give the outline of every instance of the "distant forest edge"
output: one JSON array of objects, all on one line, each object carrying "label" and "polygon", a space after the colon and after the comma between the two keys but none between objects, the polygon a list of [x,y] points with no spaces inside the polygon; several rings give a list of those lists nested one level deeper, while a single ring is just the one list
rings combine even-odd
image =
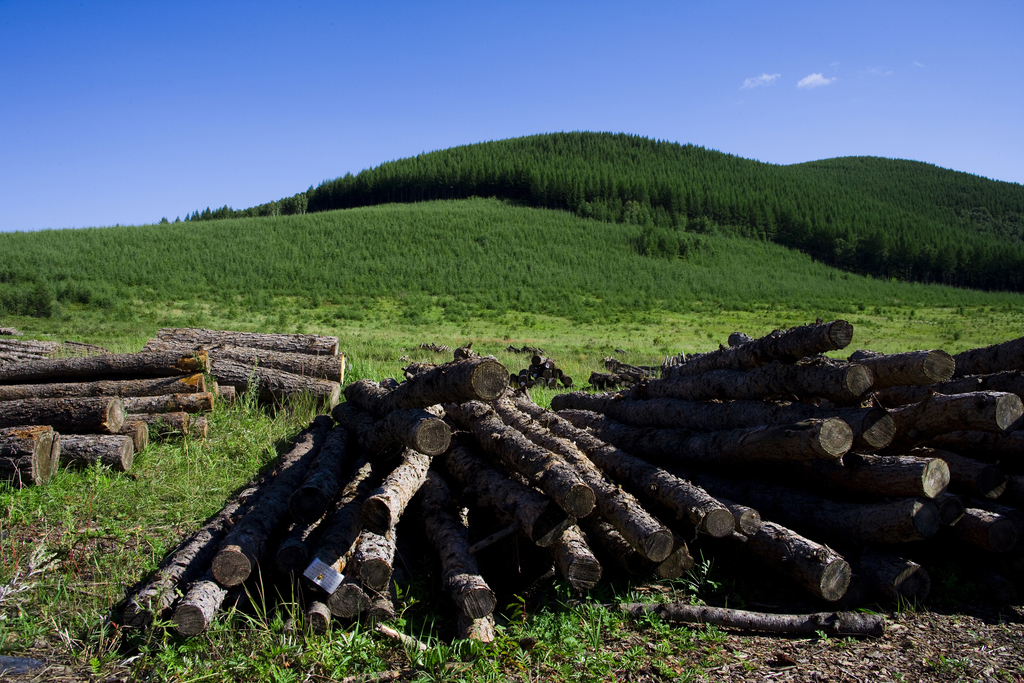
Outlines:
[{"label": "distant forest edge", "polygon": [[388,162],[354,175],[349,174],[290,197],[242,210],[223,208],[192,213],[186,220],[199,220],[299,214],[392,203],[405,203],[474,197],[494,197],[534,207],[566,210],[601,221],[642,226],[639,249],[669,256],[687,246],[680,233],[715,233],[768,240],[803,251],[828,265],[883,278],[975,288],[1019,291],[1024,289],[1024,186],[988,179],[919,162],[870,157],[848,157],[783,166],[754,161],[706,149],[623,134],[597,133],[556,133],[467,145]]}]

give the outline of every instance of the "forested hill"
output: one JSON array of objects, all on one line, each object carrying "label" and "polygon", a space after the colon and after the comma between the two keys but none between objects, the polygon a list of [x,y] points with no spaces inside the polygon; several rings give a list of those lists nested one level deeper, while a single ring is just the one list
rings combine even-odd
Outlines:
[{"label": "forested hill", "polygon": [[720,232],[772,241],[804,251],[831,265],[877,276],[988,289],[1024,290],[1024,186],[988,179],[919,162],[870,157],[848,157],[784,166],[762,163],[690,145],[663,142],[632,135],[600,133],[556,133],[461,146],[386,163],[355,175],[349,174],[283,200],[237,211],[226,208],[189,215],[189,220],[312,212],[388,203],[493,196],[533,206],[568,210],[587,218],[646,226],[642,248],[668,255],[681,244],[679,232]]}]

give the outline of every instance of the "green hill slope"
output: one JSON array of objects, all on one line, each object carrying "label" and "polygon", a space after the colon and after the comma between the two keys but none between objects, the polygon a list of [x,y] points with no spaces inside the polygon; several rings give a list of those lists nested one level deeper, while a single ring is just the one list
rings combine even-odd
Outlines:
[{"label": "green hill slope", "polygon": [[353,176],[346,175],[289,198],[240,211],[224,208],[191,215],[193,219],[314,212],[395,202],[413,202],[475,196],[504,198],[536,207],[562,209],[604,221],[639,225],[670,232],[722,233],[765,239],[804,251],[827,264],[880,277],[990,289],[1020,290],[1024,285],[1024,187],[910,161],[855,156],[788,166],[765,164],[701,148],[621,134],[561,133],[489,142],[453,148],[386,163]]},{"label": "green hill slope", "polygon": [[912,305],[1021,305],[1021,296],[879,280],[837,271],[800,253],[765,241],[683,232],[660,237],[643,226],[622,225],[581,218],[570,213],[521,207],[489,198],[381,206],[289,216],[92,229],[0,234],[0,314],[49,315],[61,307],[125,312],[135,306],[150,309],[196,299],[257,313],[286,308],[313,308],[332,318],[358,317],[371,308],[412,322],[461,321],[471,316],[494,317],[512,312],[549,314],[578,321],[621,320],[658,311],[745,310],[764,304],[839,315],[869,306]]}]

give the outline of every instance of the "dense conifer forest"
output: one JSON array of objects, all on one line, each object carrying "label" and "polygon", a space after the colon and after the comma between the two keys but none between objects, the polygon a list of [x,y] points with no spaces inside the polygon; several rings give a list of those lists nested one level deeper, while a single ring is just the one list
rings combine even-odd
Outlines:
[{"label": "dense conifer forest", "polygon": [[829,265],[878,277],[986,289],[1024,289],[1024,186],[996,181],[919,162],[870,157],[848,157],[784,166],[758,162],[691,145],[682,145],[625,134],[591,133],[557,133],[467,145],[402,159],[329,181],[291,197],[239,211],[225,207],[189,214],[189,220],[297,214],[371,205],[491,196],[535,207],[566,210],[587,218],[642,227],[641,248],[667,256],[687,249],[686,233],[718,233],[771,241],[800,250]]}]

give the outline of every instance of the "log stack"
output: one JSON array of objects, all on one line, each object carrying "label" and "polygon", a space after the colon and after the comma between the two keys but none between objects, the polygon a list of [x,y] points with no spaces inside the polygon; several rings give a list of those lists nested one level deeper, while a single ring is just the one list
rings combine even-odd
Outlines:
[{"label": "log stack", "polygon": [[573,379],[564,373],[562,369],[558,368],[556,361],[541,354],[534,354],[531,359],[531,364],[517,373],[510,375],[510,387],[518,389],[528,389],[537,386],[552,388],[563,387],[568,388],[573,385]]}]

